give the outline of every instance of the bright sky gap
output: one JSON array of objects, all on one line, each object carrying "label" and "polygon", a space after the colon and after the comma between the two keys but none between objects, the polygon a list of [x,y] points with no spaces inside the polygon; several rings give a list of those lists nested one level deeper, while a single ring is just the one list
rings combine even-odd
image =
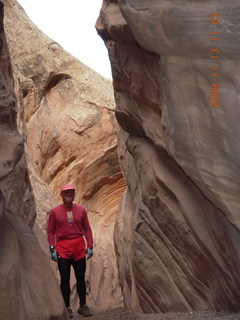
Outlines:
[{"label": "bright sky gap", "polygon": [[29,17],[38,27],[41,30],[79,60],[106,78],[111,78],[111,70],[107,50],[102,39],[99,37],[95,28],[95,24],[101,8],[102,0],[91,0],[87,1],[79,0],[70,0],[67,2],[63,0],[19,0],[18,1]]}]

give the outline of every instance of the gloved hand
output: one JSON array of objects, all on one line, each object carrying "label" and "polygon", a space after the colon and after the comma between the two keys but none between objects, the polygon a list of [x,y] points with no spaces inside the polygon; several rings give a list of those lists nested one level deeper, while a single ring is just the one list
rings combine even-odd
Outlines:
[{"label": "gloved hand", "polygon": [[91,258],[93,255],[93,249],[89,248],[87,248],[86,253],[87,260]]},{"label": "gloved hand", "polygon": [[56,262],[57,262],[58,258],[58,254],[55,248],[54,247],[50,247],[50,259]]}]

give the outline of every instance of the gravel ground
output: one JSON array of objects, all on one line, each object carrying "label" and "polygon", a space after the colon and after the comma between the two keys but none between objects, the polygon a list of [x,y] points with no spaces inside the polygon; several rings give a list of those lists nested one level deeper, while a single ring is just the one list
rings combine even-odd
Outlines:
[{"label": "gravel ground", "polygon": [[[112,309],[114,310],[109,310],[96,314],[91,317],[87,317],[87,319],[92,320],[240,320],[240,313],[227,313],[223,312],[219,313],[205,311],[201,312],[174,313],[158,314],[137,314],[125,309]],[[85,318],[75,314],[74,319],[79,320]]]}]

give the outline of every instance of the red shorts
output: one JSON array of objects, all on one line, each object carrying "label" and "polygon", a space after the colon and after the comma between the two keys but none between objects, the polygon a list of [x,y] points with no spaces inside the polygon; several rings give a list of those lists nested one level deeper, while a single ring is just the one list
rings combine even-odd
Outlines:
[{"label": "red shorts", "polygon": [[79,238],[68,239],[58,240],[56,243],[56,249],[60,257],[68,259],[72,259],[75,261],[76,261],[84,257],[85,255],[85,242],[83,237],[79,237]]}]

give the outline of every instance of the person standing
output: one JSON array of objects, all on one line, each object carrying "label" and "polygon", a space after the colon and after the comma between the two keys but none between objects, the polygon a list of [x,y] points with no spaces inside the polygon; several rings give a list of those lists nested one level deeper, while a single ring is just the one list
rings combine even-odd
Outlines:
[{"label": "person standing", "polygon": [[[77,311],[80,315],[86,316],[90,316],[92,315],[86,303],[86,285],[85,281],[86,259],[93,257],[93,239],[91,229],[85,209],[81,206],[73,203],[75,196],[75,187],[69,183],[61,187],[61,195],[63,203],[51,209],[48,221],[48,240],[50,248],[51,259],[57,262],[61,280],[60,287],[66,307],[68,312],[69,318],[73,318],[73,313],[70,304],[70,274],[71,266],[73,266],[76,279],[76,285],[80,303],[79,307]],[[87,244],[87,248],[86,250],[85,239]]]}]

